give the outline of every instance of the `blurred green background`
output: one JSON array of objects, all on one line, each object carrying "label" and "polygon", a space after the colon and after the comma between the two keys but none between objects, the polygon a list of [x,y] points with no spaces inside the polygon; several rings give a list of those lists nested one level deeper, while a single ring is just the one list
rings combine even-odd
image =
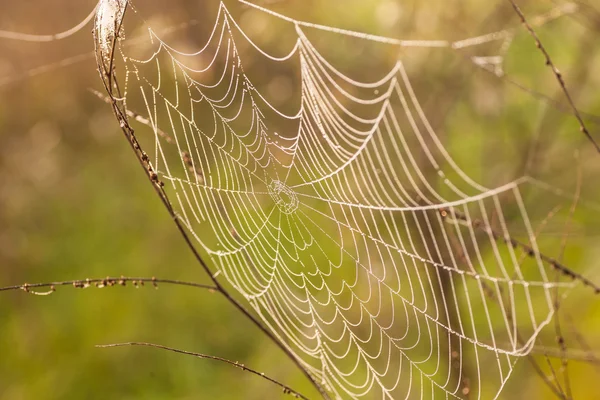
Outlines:
[{"label": "blurred green background", "polygon": [[[101,88],[94,60],[91,25],[70,38],[50,43],[30,43],[0,39],[0,285],[125,275],[167,278],[202,282],[206,280],[147,181],[106,104],[94,97],[87,88]],[[292,363],[252,325],[220,297],[202,290],[162,285],[160,289],[123,287],[81,290],[65,287],[46,297],[31,296],[20,291],[0,293],[0,399],[105,399],[154,398],[259,399],[283,397],[281,391],[263,380],[226,365],[148,348],[97,349],[93,345],[129,341],[145,341],[237,360],[286,383],[313,399],[317,395]],[[490,187],[528,173],[573,194],[579,167],[582,172],[583,197],[594,202],[600,198],[600,157],[579,131],[574,117],[556,110],[567,102],[528,34],[521,30],[506,54],[504,80],[475,67],[467,57],[498,54],[498,42],[460,52],[445,50],[400,50],[391,46],[344,42],[330,54],[347,73],[366,79],[382,75],[399,56],[403,61],[439,135],[458,162],[473,177]],[[298,19],[395,38],[458,40],[518,25],[518,19],[507,0],[489,1],[347,0],[343,1],[274,0],[257,3]],[[590,1],[580,3],[580,12],[535,29],[562,71],[579,109],[600,115],[600,3]],[[569,373],[574,399],[600,399],[600,366],[581,360],[600,351],[600,307],[591,290],[579,287],[564,301],[560,312],[570,354]],[[4,0],[0,6],[0,30],[44,34],[66,30],[85,17],[94,6],[94,0],[59,0],[29,1]],[[136,8],[151,25],[168,28],[192,20],[198,21],[180,37],[182,44],[202,44],[211,31],[219,2],[199,0],[136,1]],[[591,207],[580,210],[570,232],[564,263],[598,282],[599,213]],[[242,27],[265,47],[283,55],[295,39],[293,29],[279,30],[284,24],[230,0],[226,5]],[[526,360],[520,361],[501,399],[554,398]],[[276,68],[248,60],[244,67],[249,75],[268,83]],[[520,1],[527,16],[545,13],[564,1]],[[331,34],[306,30],[321,48],[337,41]],[[516,88],[509,79],[548,96],[558,107]],[[550,330],[542,335],[540,344],[556,350],[555,332]],[[585,117],[592,135],[600,138],[598,118]],[[562,227],[549,225],[548,241],[560,236]],[[591,352],[576,336],[582,335]],[[538,354],[543,368],[547,362]]]}]

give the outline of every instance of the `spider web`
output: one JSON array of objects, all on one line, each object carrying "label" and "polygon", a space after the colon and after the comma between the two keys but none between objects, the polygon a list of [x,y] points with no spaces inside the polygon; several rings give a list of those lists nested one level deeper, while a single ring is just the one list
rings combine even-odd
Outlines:
[{"label": "spider web", "polygon": [[[573,285],[548,278],[551,263],[540,254],[522,191],[532,182],[525,177],[491,189],[480,185],[456,164],[432,128],[401,59],[377,81],[363,82],[340,71],[308,38],[304,29],[325,30],[357,39],[403,46],[461,49],[494,41],[502,43],[499,56],[470,58],[473,63],[501,76],[503,57],[517,31],[507,30],[458,42],[436,41],[401,41],[300,22],[254,6],[294,25],[298,40],[287,56],[274,57],[251,41],[222,3],[210,37],[202,50],[183,52],[165,42],[148,26],[151,52],[119,46],[121,38],[116,41],[124,85],[122,103],[141,129],[151,134],[139,137],[145,149],[153,149],[149,156],[179,218],[200,247],[211,259],[218,275],[235,287],[265,324],[324,388],[337,398],[488,398],[497,396],[509,378],[516,360],[530,351],[540,330],[550,321],[554,309],[550,291]],[[288,114],[277,109],[246,74],[237,43],[253,46],[267,61],[298,66],[298,111]],[[121,19],[124,2],[108,0],[101,4],[96,22],[100,49],[106,57],[115,35],[110,16]],[[571,3],[536,19],[533,24],[542,24],[574,10]]]}]

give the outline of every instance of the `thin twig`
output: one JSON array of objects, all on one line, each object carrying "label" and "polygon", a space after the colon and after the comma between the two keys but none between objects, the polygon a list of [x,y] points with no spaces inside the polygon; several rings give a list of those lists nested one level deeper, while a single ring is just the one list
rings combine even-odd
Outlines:
[{"label": "thin twig", "polygon": [[545,58],[546,65],[550,67],[564,94],[572,110],[574,115],[578,122],[580,127],[580,131],[586,136],[593,145],[598,153],[600,153],[600,145],[594,140],[586,126],[584,121],[571,96],[568,90],[562,74],[552,60],[548,52],[542,43],[532,26],[530,25],[521,9],[514,0],[508,0],[520,18],[522,23],[526,28],[535,41],[536,46],[542,53]]},{"label": "thin twig", "polygon": [[108,348],[130,346],[144,346],[156,348],[187,355],[191,355],[199,358],[213,360],[225,363],[231,365],[240,369],[258,376],[278,386],[283,389],[284,394],[288,394],[301,399],[308,400],[308,398],[284,384],[266,375],[244,365],[236,361],[233,361],[219,357],[198,353],[177,349],[157,344],[142,342],[128,342],[122,343],[100,345],[95,346],[99,348]]},{"label": "thin twig", "polygon": [[548,264],[554,269],[561,272],[565,276],[578,281],[594,290],[595,294],[600,294],[600,286],[581,274],[572,270],[557,260],[547,255],[536,250],[531,246],[508,235],[502,235],[488,226],[481,219],[474,219],[470,220],[467,216],[457,210],[448,208],[440,208],[439,211],[443,219],[451,218],[462,221],[478,229],[491,235],[497,241],[503,241],[514,248],[520,248],[528,256],[533,258],[538,257],[542,261]]},{"label": "thin twig", "polygon": [[[573,399],[570,381],[569,370],[569,365],[567,355],[567,347],[562,330],[559,313],[560,301],[558,290],[556,287],[554,295],[555,323],[556,340],[561,351],[561,363],[567,400]],[[568,218],[565,224],[563,236],[561,240],[560,252],[557,258],[562,262],[566,248],[573,219],[581,194],[583,177],[582,179],[582,169],[578,153],[574,153],[577,160],[577,172],[576,191],[569,212]],[[559,273],[557,270],[557,276]]]},{"label": "thin twig", "polygon": [[567,319],[567,324],[570,328],[570,332],[581,347],[583,353],[584,353],[582,357],[578,358],[580,360],[585,361],[597,366],[600,370],[600,356],[596,354],[593,350],[590,345],[584,337],[575,327],[575,323],[572,316],[569,313],[565,314],[565,319]]},{"label": "thin twig", "polygon": [[[597,367],[600,366],[600,359],[598,355],[589,350],[569,350],[567,354],[569,360],[582,362],[591,364]],[[538,346],[534,346],[532,349],[530,354],[544,354],[549,357],[556,358],[563,358],[562,350],[552,347]]]},{"label": "thin twig", "polygon": [[[558,392],[557,397],[558,397],[564,400],[570,400],[570,399],[563,388],[560,381],[559,381],[557,372],[553,365],[552,361],[546,352],[542,354],[550,371],[550,377],[545,375],[545,378],[550,382],[554,382],[554,385]],[[533,356],[530,354],[527,355],[533,359]],[[540,338],[536,339],[541,342]],[[559,317],[555,316],[555,320]]]},{"label": "thin twig", "polygon": [[[540,367],[530,352],[527,356],[527,360],[529,361],[537,375],[540,376],[546,385],[553,393],[557,398],[566,399],[560,388],[559,382],[555,380],[556,386],[548,378]],[[523,339],[518,339],[521,340]]]},{"label": "thin twig", "polygon": [[[127,116],[149,127],[154,129],[151,124],[149,120],[140,114],[127,108],[126,112]],[[112,105],[112,99],[96,90],[92,88],[88,88],[88,91],[103,101],[107,104]],[[173,138],[167,133],[161,129],[156,128],[156,133],[165,140],[168,144],[173,144],[174,142]]]},{"label": "thin twig", "polygon": [[[98,288],[117,286],[125,286],[129,281],[136,288],[142,286],[146,283],[151,283],[153,287],[158,288],[158,284],[166,284],[195,287],[217,292],[220,290],[215,286],[185,281],[166,279],[160,279],[153,277],[149,278],[145,277],[128,277],[123,276],[119,277],[112,277],[77,280],[72,280],[51,282],[30,284],[26,283],[19,285],[0,287],[0,291],[21,290],[32,294],[41,295],[49,294],[55,291],[55,288],[59,286],[72,286],[76,288],[87,288],[93,285]],[[46,292],[39,292],[31,290],[38,288],[51,288]]]},{"label": "thin twig", "polygon": [[[552,377],[550,378],[545,374],[533,355],[530,352],[527,356],[529,361],[534,367],[536,373],[554,394],[561,399],[569,400],[558,379],[557,373],[552,363],[551,356],[542,350],[546,347],[541,347],[540,352],[547,364]],[[536,230],[533,237],[536,238],[541,235],[543,230],[549,222],[558,212],[561,208],[561,206],[556,206],[541,222]],[[553,303],[553,307],[555,315],[554,321],[558,320],[558,309],[559,305],[558,286],[555,286],[555,302]],[[528,254],[524,252],[519,261],[519,266],[523,263]],[[554,281],[558,282],[560,278],[560,270],[555,270],[556,277]]]}]

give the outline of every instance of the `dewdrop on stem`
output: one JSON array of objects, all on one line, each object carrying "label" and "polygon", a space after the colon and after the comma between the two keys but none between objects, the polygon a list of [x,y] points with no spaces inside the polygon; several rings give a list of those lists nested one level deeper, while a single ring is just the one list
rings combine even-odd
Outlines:
[{"label": "dewdrop on stem", "polygon": [[100,0],[96,14],[95,27],[98,45],[99,49],[104,56],[105,57],[110,57],[114,40],[119,35],[118,31],[121,25],[121,21],[124,15],[125,10],[127,6],[128,0]]}]

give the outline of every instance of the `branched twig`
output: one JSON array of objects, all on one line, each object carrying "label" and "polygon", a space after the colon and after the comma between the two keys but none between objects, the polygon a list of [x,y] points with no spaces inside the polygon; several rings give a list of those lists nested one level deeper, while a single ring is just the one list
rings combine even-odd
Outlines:
[{"label": "branched twig", "polygon": [[[43,283],[36,283],[32,284],[26,283],[19,285],[0,287],[0,292],[14,290],[22,290],[28,293],[39,295],[47,295],[53,293],[58,286],[72,286],[76,288],[86,288],[93,286],[100,288],[116,286],[116,285],[125,286],[129,281],[136,288],[142,286],[146,283],[151,283],[154,288],[158,288],[158,284],[167,284],[185,286],[206,289],[212,291],[218,292],[218,288],[214,286],[210,285],[184,281],[168,279],[158,279],[154,277],[149,278],[145,277],[128,277],[122,276],[120,277],[112,277],[77,280],[60,281]],[[37,288],[49,288],[49,290],[44,292],[39,292],[31,289]]]},{"label": "branched twig", "polygon": [[516,4],[515,0],[508,0],[519,17],[522,23],[533,38],[537,47],[542,53],[545,59],[546,65],[549,66],[558,82],[572,110],[574,115],[578,122],[580,127],[580,131],[584,134],[600,154],[600,145],[594,140],[586,126],[584,121],[571,96],[568,90],[562,74],[552,60],[548,52],[542,43],[532,26],[530,25],[520,7]]},{"label": "branched twig", "polygon": [[476,219],[470,220],[467,216],[457,210],[445,208],[440,208],[439,211],[444,220],[449,218],[462,221],[478,229],[491,235],[496,240],[502,240],[506,244],[515,248],[519,248],[532,258],[539,257],[540,260],[550,265],[551,267],[565,276],[578,281],[584,285],[593,289],[596,294],[600,294],[600,286],[579,273],[574,271],[555,259],[534,249],[531,245],[524,243],[508,235],[502,235],[487,225],[482,220]]},{"label": "branched twig", "polygon": [[231,365],[240,369],[258,376],[278,386],[283,389],[284,394],[288,394],[294,397],[306,400],[308,400],[308,398],[284,384],[266,375],[248,367],[236,361],[233,361],[219,357],[198,353],[177,349],[157,344],[142,342],[127,342],[125,343],[121,343],[102,345],[97,345],[98,348],[106,348],[130,346],[144,346],[156,348],[187,355],[191,355],[199,358],[213,360],[225,363]]}]

